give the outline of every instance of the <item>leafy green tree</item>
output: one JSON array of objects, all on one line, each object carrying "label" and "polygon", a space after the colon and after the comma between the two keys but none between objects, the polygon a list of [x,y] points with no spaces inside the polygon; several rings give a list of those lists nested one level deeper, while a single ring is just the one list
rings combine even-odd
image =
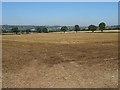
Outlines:
[{"label": "leafy green tree", "polygon": [[100,29],[102,33],[104,29],[105,29],[106,25],[104,22],[103,23],[102,21],[99,25],[99,31]]},{"label": "leafy green tree", "polygon": [[30,29],[26,29],[26,34],[28,34],[32,31]]},{"label": "leafy green tree", "polygon": [[97,28],[95,25],[90,25],[88,28],[88,30],[91,30],[93,32],[98,29]]},{"label": "leafy green tree", "polygon": [[62,28],[61,26],[61,31],[65,32],[64,33],[68,30],[67,26],[63,26]]},{"label": "leafy green tree", "polygon": [[41,27],[37,27],[37,29],[36,29],[38,33],[42,33],[42,28]]},{"label": "leafy green tree", "polygon": [[74,32],[75,30],[77,34],[77,31],[80,31],[80,29],[79,25],[75,25],[74,30]]},{"label": "leafy green tree", "polygon": [[41,32],[45,33],[48,33],[48,29],[44,26],[40,26],[42,27],[37,27],[37,29],[36,29],[38,33],[43,33]]},{"label": "leafy green tree", "polygon": [[21,31],[17,28],[19,27],[14,27],[10,30],[13,30],[11,31],[17,34]]},{"label": "leafy green tree", "polygon": [[43,27],[42,30],[44,33],[48,33],[48,29],[45,27]]}]

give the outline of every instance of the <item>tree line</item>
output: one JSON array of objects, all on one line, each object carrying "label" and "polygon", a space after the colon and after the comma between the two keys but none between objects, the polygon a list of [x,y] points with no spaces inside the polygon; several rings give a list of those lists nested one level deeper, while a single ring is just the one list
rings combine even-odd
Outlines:
[{"label": "tree line", "polygon": [[[99,29],[99,31],[100,29],[102,33],[105,28],[106,26],[107,25],[103,22],[101,22],[97,28],[97,26],[93,25],[90,25],[88,26],[88,30],[94,32],[96,30],[97,30],[98,27]],[[75,25],[74,28],[74,32],[75,30],[77,34],[77,31],[81,31],[81,29],[79,25]],[[64,33],[68,30],[67,26],[63,26],[61,29],[61,31],[65,32]]]},{"label": "tree line", "polygon": [[[93,32],[97,30],[97,28],[100,30],[101,30],[102,33],[104,29],[105,31],[106,24],[103,22],[101,22],[98,27],[97,26],[93,25],[89,25],[88,28],[88,30]],[[14,33],[17,34],[21,32],[21,34],[25,33],[25,31],[27,35],[28,34],[32,31],[29,29],[23,30],[19,30],[18,27],[14,27],[10,30]],[[44,26],[40,26],[35,29],[36,31],[34,32],[41,33],[48,33],[49,32],[47,28]],[[74,32],[75,30],[77,34],[78,31],[81,31],[81,29],[79,25],[75,25],[74,28]],[[60,30],[61,31],[65,33],[67,30],[68,32],[68,27],[66,26],[62,26]]]}]

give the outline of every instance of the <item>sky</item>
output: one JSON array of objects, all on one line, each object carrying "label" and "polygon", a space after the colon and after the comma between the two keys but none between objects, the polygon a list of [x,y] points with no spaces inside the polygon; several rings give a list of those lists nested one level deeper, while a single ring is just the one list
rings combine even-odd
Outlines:
[{"label": "sky", "polygon": [[0,0],[3,2],[119,2],[119,0]]},{"label": "sky", "polygon": [[108,25],[117,25],[118,23],[118,3],[116,2],[3,2],[2,5],[2,24],[15,25],[51,25],[49,26],[56,25],[67,25],[72,26],[77,24],[81,26],[87,26],[91,24],[93,24],[97,25],[101,22],[105,22]]},{"label": "sky", "polygon": [[2,3],[0,3],[0,25],[2,25]]}]

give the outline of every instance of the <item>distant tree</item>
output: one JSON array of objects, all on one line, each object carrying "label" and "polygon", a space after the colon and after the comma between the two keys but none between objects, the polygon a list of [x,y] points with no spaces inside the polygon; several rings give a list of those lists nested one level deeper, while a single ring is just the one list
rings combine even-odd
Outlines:
[{"label": "distant tree", "polygon": [[100,29],[102,33],[104,29],[105,29],[106,25],[104,22],[103,23],[102,21],[99,25],[99,31]]},{"label": "distant tree", "polygon": [[65,32],[64,33],[68,30],[67,26],[63,26],[62,28],[61,26],[61,31]]},{"label": "distant tree", "polygon": [[26,31],[27,30],[21,30],[21,34],[24,34]]},{"label": "distant tree", "polygon": [[75,25],[74,30],[74,32],[75,30],[77,34],[77,31],[80,31],[80,29],[79,25]]},{"label": "distant tree", "polygon": [[42,27],[42,31],[45,33],[48,33],[48,29],[46,27]]},{"label": "distant tree", "polygon": [[[4,29],[2,29],[2,33],[6,33],[7,31]],[[0,31],[1,31],[1,30],[0,29]]]},{"label": "distant tree", "polygon": [[41,27],[37,27],[36,30],[38,33],[42,33],[42,28]]},{"label": "distant tree", "polygon": [[32,31],[30,29],[26,29],[26,34],[28,34]]},{"label": "distant tree", "polygon": [[43,33],[41,32],[45,33],[48,33],[48,29],[44,26],[39,26],[41,27],[37,27],[36,30],[38,33]]},{"label": "distant tree", "polygon": [[17,28],[19,27],[14,27],[10,30],[13,30],[11,31],[17,34],[21,31]]},{"label": "distant tree", "polygon": [[91,30],[93,32],[98,29],[97,28],[95,25],[90,25],[88,28],[88,30]]}]

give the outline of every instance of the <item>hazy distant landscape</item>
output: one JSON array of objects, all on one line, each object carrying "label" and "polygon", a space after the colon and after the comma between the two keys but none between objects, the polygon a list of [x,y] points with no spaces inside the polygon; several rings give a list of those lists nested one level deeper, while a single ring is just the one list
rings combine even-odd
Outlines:
[{"label": "hazy distant landscape", "polygon": [[118,25],[117,18],[116,14],[118,13],[117,8],[117,3],[57,3],[36,3],[14,2],[12,3],[3,3],[3,24],[1,29],[2,31],[2,78],[2,84],[3,88],[117,88],[118,86],[118,36],[120,32],[120,25]]}]

